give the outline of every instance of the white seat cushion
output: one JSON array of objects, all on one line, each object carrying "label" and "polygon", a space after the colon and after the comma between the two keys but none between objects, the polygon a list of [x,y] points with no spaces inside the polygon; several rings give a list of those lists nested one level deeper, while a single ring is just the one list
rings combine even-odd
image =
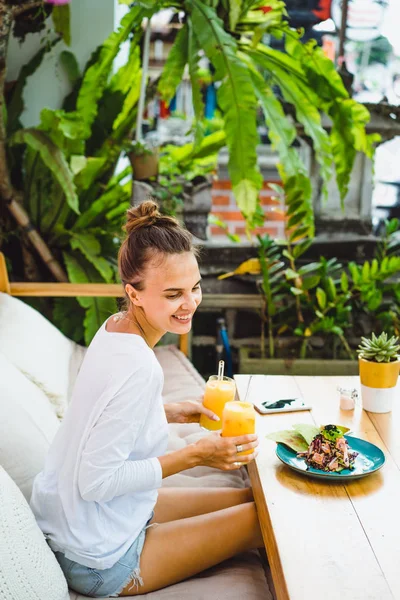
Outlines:
[{"label": "white seat cushion", "polygon": [[68,600],[69,596],[66,581],[55,557],[47,543],[35,520],[34,516],[21,492],[3,468],[0,467],[0,598],[6,600]]},{"label": "white seat cushion", "polygon": [[28,500],[30,499],[33,479],[43,468],[44,460],[50,444],[59,426],[59,422],[45,394],[24,375],[0,352],[0,464],[14,480]]},{"label": "white seat cushion", "polygon": [[81,348],[66,337],[40,313],[21,301],[4,293],[0,293],[0,351],[22,372],[43,391],[54,406],[57,416],[61,418],[66,410],[71,384],[71,377],[76,376],[76,352]]},{"label": "white seat cushion", "polygon": [[164,382],[163,397],[165,402],[178,402],[184,400],[196,400],[201,399],[204,393],[205,381],[184,354],[173,345],[166,346],[157,346],[154,350],[157,358],[164,372]]}]

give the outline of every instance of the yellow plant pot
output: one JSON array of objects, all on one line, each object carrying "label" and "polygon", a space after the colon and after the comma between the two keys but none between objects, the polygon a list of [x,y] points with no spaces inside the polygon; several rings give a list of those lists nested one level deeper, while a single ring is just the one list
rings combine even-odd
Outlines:
[{"label": "yellow plant pot", "polygon": [[361,383],[366,386],[374,388],[391,388],[396,386],[398,380],[400,369],[400,359],[394,362],[386,363],[380,363],[366,360],[360,357],[359,360],[359,371]]},{"label": "yellow plant pot", "polygon": [[400,390],[396,385],[398,380],[400,367],[400,360],[389,363],[379,363],[366,360],[360,357],[359,360],[359,369],[361,384],[361,392],[363,408],[367,411],[375,413],[386,413],[391,412],[394,402],[399,400]]}]

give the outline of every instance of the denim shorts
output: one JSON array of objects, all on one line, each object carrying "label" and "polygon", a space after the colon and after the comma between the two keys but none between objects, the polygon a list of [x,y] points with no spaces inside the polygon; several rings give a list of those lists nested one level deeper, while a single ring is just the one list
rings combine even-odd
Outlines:
[{"label": "denim shorts", "polygon": [[146,525],[125,554],[111,567],[103,570],[87,567],[65,557],[62,552],[55,552],[55,555],[66,578],[69,588],[79,593],[87,596],[96,598],[101,597],[117,597],[130,582],[134,583],[137,587],[144,584],[140,575],[140,558],[144,543],[147,529],[151,526],[148,521]]}]

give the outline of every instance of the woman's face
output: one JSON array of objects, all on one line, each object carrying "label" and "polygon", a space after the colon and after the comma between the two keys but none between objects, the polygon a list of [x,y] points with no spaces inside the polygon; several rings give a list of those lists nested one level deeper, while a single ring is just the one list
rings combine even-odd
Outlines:
[{"label": "woman's face", "polygon": [[141,306],[145,314],[146,319],[151,326],[162,333],[167,331],[178,334],[190,332],[193,315],[201,301],[202,297],[200,282],[201,278],[196,258],[192,252],[186,252],[181,254],[169,254],[161,259],[157,256],[149,262],[144,275],[144,289],[136,292],[137,301],[133,302],[137,306]]}]

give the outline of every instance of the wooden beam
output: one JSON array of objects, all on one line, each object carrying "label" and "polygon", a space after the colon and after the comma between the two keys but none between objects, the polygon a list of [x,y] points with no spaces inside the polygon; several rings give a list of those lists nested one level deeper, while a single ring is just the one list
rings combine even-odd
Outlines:
[{"label": "wooden beam", "polygon": [[179,348],[182,353],[187,357],[189,357],[189,335],[188,333],[180,336],[179,341]]},{"label": "wooden beam", "polygon": [[117,297],[124,297],[124,291],[121,284],[93,283],[41,283],[11,282],[9,292],[12,296],[27,297]]},{"label": "wooden beam", "polygon": [[258,310],[262,308],[262,298],[261,294],[207,294],[203,294],[203,299],[199,309],[205,308],[209,309],[210,308],[222,309],[235,308]]},{"label": "wooden beam", "polygon": [[0,292],[10,294],[10,286],[5,258],[3,253],[0,252]]},{"label": "wooden beam", "polygon": [[[124,291],[121,284],[93,283],[64,283],[10,282],[8,291],[12,296],[27,297],[75,297],[79,296],[94,297],[124,297]],[[220,309],[235,308],[260,309],[262,306],[262,299],[260,295],[256,294],[203,294],[203,300],[199,308],[211,308]],[[4,269],[2,273],[4,279]],[[0,287],[0,291],[5,291]]]}]

